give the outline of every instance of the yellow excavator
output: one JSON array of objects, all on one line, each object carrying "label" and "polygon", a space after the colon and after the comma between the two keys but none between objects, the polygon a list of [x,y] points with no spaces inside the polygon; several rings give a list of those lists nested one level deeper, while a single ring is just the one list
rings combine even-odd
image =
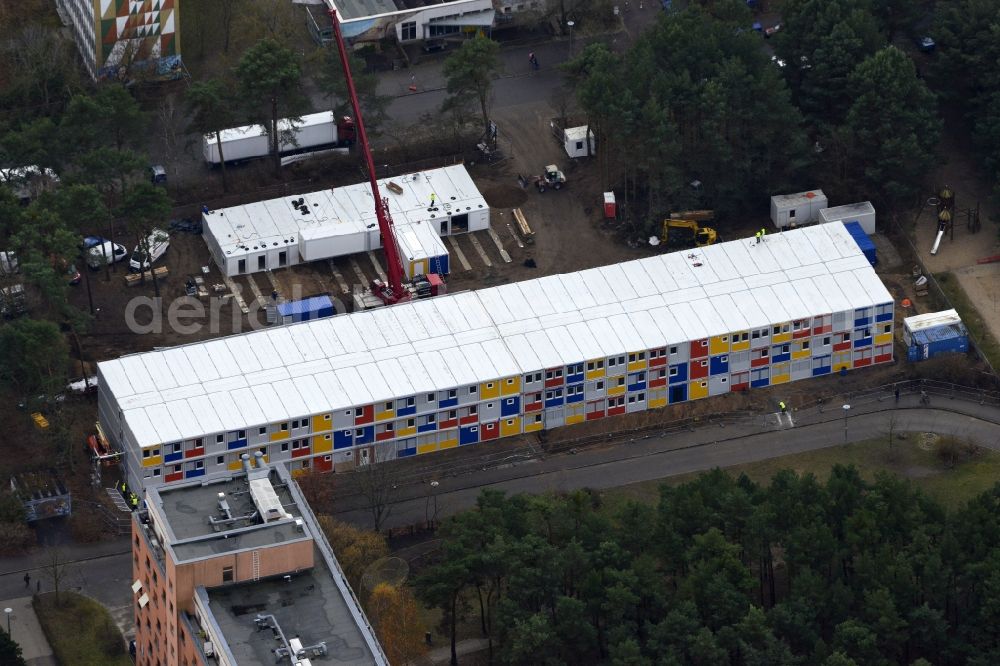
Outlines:
[{"label": "yellow excavator", "polygon": [[676,219],[672,216],[663,221],[661,241],[668,249],[685,249],[695,247],[703,247],[716,243],[718,237],[715,228],[699,225],[699,221],[688,219]]}]

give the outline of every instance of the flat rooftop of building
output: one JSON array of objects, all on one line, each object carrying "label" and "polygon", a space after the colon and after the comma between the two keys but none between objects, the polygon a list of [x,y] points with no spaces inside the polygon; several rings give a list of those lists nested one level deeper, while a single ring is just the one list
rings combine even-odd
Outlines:
[{"label": "flat rooftop of building", "polygon": [[227,642],[235,662],[241,666],[273,666],[276,662],[273,650],[280,645],[270,630],[258,631],[254,620],[258,614],[273,615],[287,638],[298,637],[306,647],[324,642],[329,655],[313,659],[312,664],[347,665],[373,664],[375,660],[345,602],[341,591],[318,548],[315,556],[316,566],[312,569],[295,573],[287,580],[281,577],[207,589],[210,611]]},{"label": "flat rooftop of building", "polygon": [[828,219],[840,219],[851,216],[858,215],[870,214],[875,212],[874,206],[868,201],[853,203],[824,209],[822,214]]},{"label": "flat rooftop of building", "polygon": [[[282,507],[290,516],[265,522],[259,516],[258,508],[252,498],[245,472],[241,471],[188,480],[188,482],[151,489],[147,500],[163,518],[161,524],[167,531],[176,559],[181,562],[229,552],[268,547],[297,540],[311,538],[309,531],[295,522],[303,513],[287,487],[288,479],[283,478],[275,467],[269,467],[267,477]],[[220,521],[228,518],[219,505],[223,498],[229,508],[232,521],[213,525],[210,518]]]},{"label": "flat rooftop of building", "polygon": [[[205,232],[214,238],[226,256],[235,256],[296,244],[300,238],[331,237],[378,232],[378,223],[369,183],[359,183],[342,187],[247,204],[211,211],[203,216]],[[390,212],[395,223],[401,226],[476,210],[488,209],[488,205],[463,165],[451,166],[378,180],[380,192],[388,200]],[[309,214],[302,214],[303,207],[292,203],[303,200]],[[393,182],[401,191],[395,192],[388,186]]]},{"label": "flat rooftop of building", "polygon": [[825,195],[821,189],[817,189],[796,193],[771,196],[772,203],[779,207],[793,205],[814,200],[818,198],[825,198]]},{"label": "flat rooftop of building", "polygon": [[[349,24],[344,27],[344,36],[348,38],[352,37],[354,32],[348,22],[368,19],[431,7],[451,4],[456,5],[468,4],[468,0],[337,0],[333,2],[326,0],[326,4],[309,4],[307,7],[317,25],[329,25],[329,19],[327,15],[328,5],[332,4],[337,10],[341,20]],[[491,9],[490,14],[491,21],[493,13]]]},{"label": "flat rooftop of building", "polygon": [[613,265],[399,304],[394,306],[279,327],[101,362],[98,367],[102,386],[117,399],[124,423],[139,447],[147,447],[403,397],[495,380],[553,367],[737,332],[817,315],[891,303],[893,299],[844,225],[837,222],[771,234],[761,243],[743,239]]}]

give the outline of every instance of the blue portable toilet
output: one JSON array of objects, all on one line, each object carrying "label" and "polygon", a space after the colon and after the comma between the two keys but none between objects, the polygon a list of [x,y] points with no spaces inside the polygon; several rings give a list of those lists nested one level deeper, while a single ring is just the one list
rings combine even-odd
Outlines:
[{"label": "blue portable toilet", "polygon": [[282,324],[305,321],[332,316],[336,313],[333,303],[328,294],[321,294],[294,301],[285,302],[277,305],[277,311]]},{"label": "blue portable toilet", "polygon": [[843,223],[848,231],[872,266],[877,264],[876,248],[873,242],[865,232],[861,225],[858,221],[847,221]]},{"label": "blue portable toilet", "polygon": [[969,347],[967,330],[956,311],[952,309],[940,312],[927,313],[910,317],[904,319],[903,339],[907,347],[907,359],[912,362],[926,360],[946,353],[963,353],[968,351]]}]

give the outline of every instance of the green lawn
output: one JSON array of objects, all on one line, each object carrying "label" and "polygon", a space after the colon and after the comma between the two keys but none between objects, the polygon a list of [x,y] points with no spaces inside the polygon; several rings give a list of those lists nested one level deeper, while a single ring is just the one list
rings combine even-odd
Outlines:
[{"label": "green lawn", "polygon": [[[975,456],[948,469],[938,457],[932,444],[921,445],[920,434],[909,433],[905,439],[896,439],[894,456],[890,461],[886,438],[828,448],[726,468],[734,476],[744,473],[757,483],[766,483],[780,470],[788,468],[800,473],[813,472],[821,481],[826,479],[834,464],[854,464],[866,479],[871,480],[877,471],[888,471],[908,479],[916,486],[948,508],[953,509],[991,487],[1000,480],[1000,454],[982,448]],[[602,494],[612,506],[626,499],[653,502],[658,500],[658,487],[663,483],[677,485],[692,480],[698,474],[685,474],[652,481],[637,483],[607,490]]]},{"label": "green lawn", "polygon": [[941,273],[936,276],[939,285],[952,305],[956,310],[967,327],[971,336],[978,344],[994,369],[1000,369],[1000,346],[976,308],[968,298],[955,276],[949,273]]},{"label": "green lawn", "polygon": [[93,599],[70,592],[61,592],[60,597],[61,604],[56,606],[54,592],[34,596],[33,606],[58,662],[67,666],[131,666],[132,662],[127,653],[122,635],[104,607]]}]

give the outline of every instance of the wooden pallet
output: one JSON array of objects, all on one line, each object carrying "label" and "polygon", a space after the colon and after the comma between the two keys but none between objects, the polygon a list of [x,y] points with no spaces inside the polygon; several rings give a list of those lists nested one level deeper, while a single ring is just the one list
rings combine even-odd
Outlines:
[{"label": "wooden pallet", "polygon": [[534,242],[534,233],[528,224],[524,215],[520,208],[515,208],[513,211],[513,215],[517,223],[517,226],[520,233],[525,242],[530,244]]},{"label": "wooden pallet", "polygon": [[146,281],[151,281],[154,274],[158,280],[166,278],[169,274],[169,269],[165,266],[154,268],[152,272],[146,270],[143,274],[137,273],[130,273],[125,275],[126,285],[130,287],[138,285],[142,283],[144,277]]},{"label": "wooden pallet", "polygon": [[386,185],[389,190],[395,194],[399,195],[403,194],[403,190],[401,186],[390,180]]}]

